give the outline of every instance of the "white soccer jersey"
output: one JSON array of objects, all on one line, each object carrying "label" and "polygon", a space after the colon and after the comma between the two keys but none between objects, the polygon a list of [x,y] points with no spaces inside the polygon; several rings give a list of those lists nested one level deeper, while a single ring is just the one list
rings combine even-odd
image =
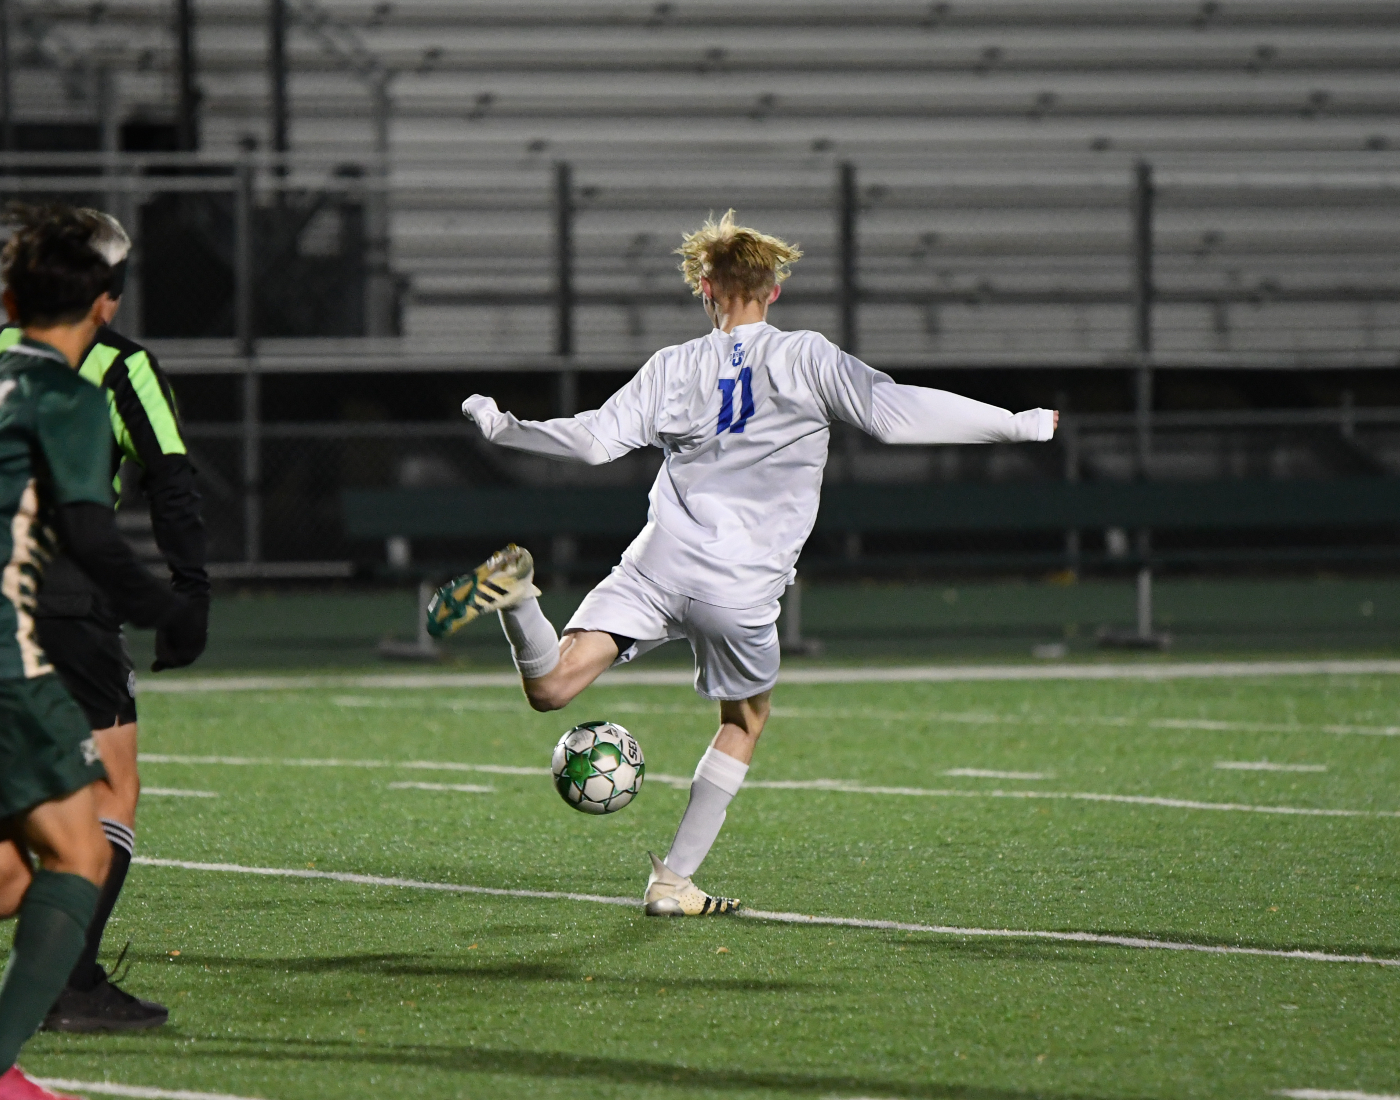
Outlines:
[{"label": "white soccer jersey", "polygon": [[816,519],[832,421],[851,423],[886,443],[921,444],[1044,441],[1053,435],[1053,413],[1039,408],[1018,414],[942,391],[897,384],[812,331],[784,331],[759,321],[657,351],[632,380],[596,410],[545,422],[522,421],[498,410],[494,400],[476,394],[462,408],[494,443],[543,455],[602,465],[644,446],[660,446],[666,457],[650,493],[648,523],[623,555],[638,571],[664,589],[723,607],[749,609],[776,599],[795,576],[795,563]]}]

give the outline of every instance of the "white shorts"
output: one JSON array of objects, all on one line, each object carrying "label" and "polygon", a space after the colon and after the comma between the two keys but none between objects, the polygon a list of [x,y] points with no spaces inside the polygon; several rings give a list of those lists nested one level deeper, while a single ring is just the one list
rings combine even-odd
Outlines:
[{"label": "white shorts", "polygon": [[744,700],[771,689],[777,681],[780,657],[777,627],[781,604],[777,601],[745,610],[720,607],[662,589],[624,562],[588,594],[564,629],[564,633],[599,630],[635,640],[618,658],[614,666],[626,663],[670,640],[688,639],[695,657],[695,690],[705,698],[724,701]]}]

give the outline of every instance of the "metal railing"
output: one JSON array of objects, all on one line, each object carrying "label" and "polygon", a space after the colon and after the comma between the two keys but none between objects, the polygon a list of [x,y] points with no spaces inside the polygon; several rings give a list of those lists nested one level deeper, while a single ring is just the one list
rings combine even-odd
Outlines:
[{"label": "metal railing", "polygon": [[[491,193],[489,173],[467,187],[449,165],[382,164],[355,177],[336,173],[333,165],[302,159],[251,154],[231,160],[188,155],[0,154],[0,195],[104,196],[107,205],[129,220],[139,202],[164,192],[228,195],[233,204],[233,332],[225,339],[151,341],[170,373],[228,374],[240,379],[241,415],[236,424],[193,426],[193,437],[237,441],[243,564],[252,573],[266,556],[265,453],[269,440],[325,432],[349,439],[351,425],[326,428],[264,422],[261,382],[264,374],[475,370],[546,372],[555,375],[556,409],[572,413],[582,372],[629,370],[633,357],[579,351],[580,313],[588,309],[681,306],[692,301],[684,289],[662,290],[600,274],[579,256],[579,218],[642,200],[649,209],[669,209],[695,198],[674,179],[639,200],[637,180],[621,199],[587,180],[569,163],[554,164],[530,197]],[[1265,206],[1278,194],[1339,195],[1342,209],[1358,195],[1370,202],[1400,192],[1400,172],[1267,172],[1155,169],[1144,161],[1128,171],[926,170],[903,199],[864,185],[857,165],[838,164],[828,186],[793,193],[812,217],[830,219],[830,283],[795,287],[783,297],[790,306],[826,310],[832,337],[858,354],[864,343],[863,315],[873,305],[1115,306],[1129,310],[1128,338],[1117,351],[920,352],[870,357],[882,369],[1093,369],[1132,372],[1138,477],[1149,476],[1153,430],[1238,422],[1265,425],[1330,423],[1337,411],[1165,414],[1153,410],[1154,373],[1174,369],[1388,369],[1400,365],[1400,348],[1341,346],[1320,350],[1182,352],[1155,348],[1156,311],[1166,305],[1249,305],[1267,302],[1390,304],[1400,300],[1400,285],[1392,278],[1321,279],[1285,286],[1237,286],[1162,279],[1156,216],[1163,192],[1244,195]],[[540,195],[552,245],[550,260],[534,270],[533,286],[409,287],[409,299],[420,305],[470,308],[549,308],[553,327],[546,351],[501,354],[466,352],[450,343],[401,338],[270,339],[257,332],[254,213],[289,190],[332,192],[366,205],[371,225],[388,226],[391,214],[421,205],[470,211],[484,196],[528,212]],[[1093,193],[1105,211],[1125,217],[1124,262],[1091,285],[999,285],[984,280],[970,287],[891,280],[887,259],[862,250],[862,228],[882,202],[918,205],[920,195],[958,193],[969,203],[1000,189],[1026,195],[1069,187]],[[364,316],[383,318],[391,276],[386,266],[370,265]],[[384,435],[425,437],[447,431],[443,425],[385,427]],[[139,294],[142,242],[138,241],[130,286]],[[1348,412],[1354,425],[1385,411]],[[1086,431],[1093,418],[1074,420]]]}]

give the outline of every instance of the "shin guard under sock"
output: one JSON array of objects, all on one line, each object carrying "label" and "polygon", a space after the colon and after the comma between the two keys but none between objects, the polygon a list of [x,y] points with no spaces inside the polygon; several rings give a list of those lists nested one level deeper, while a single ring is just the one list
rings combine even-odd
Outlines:
[{"label": "shin guard under sock", "polygon": [[711,747],[705,753],[697,767],[690,791],[690,799],[664,863],[675,873],[688,878],[694,874],[708,854],[723,825],[729,804],[742,785],[748,769],[747,765]]},{"label": "shin guard under sock", "polygon": [[514,662],[523,677],[533,679],[545,676],[559,664],[559,641],[557,633],[543,612],[536,597],[530,597],[514,607],[498,613],[503,630],[511,645]]},{"label": "shin guard under sock", "polygon": [[13,1065],[23,1044],[34,1034],[57,999],[82,949],[98,898],[99,888],[81,876],[44,870],[37,871],[21,905],[12,951],[0,985],[0,1073]]},{"label": "shin guard under sock", "polygon": [[99,983],[103,975],[96,964],[106,927],[122,889],[129,870],[134,849],[134,831],[119,822],[104,818],[100,821],[112,847],[112,856],[109,873],[100,893],[92,920],[88,927],[84,948],[67,982],[68,987],[83,992],[89,991]]}]

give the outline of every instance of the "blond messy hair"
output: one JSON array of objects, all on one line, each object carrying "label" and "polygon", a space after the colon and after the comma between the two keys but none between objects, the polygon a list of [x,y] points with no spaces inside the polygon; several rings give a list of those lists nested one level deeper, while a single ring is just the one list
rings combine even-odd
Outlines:
[{"label": "blond messy hair", "polygon": [[773,236],[735,224],[735,211],[731,208],[717,222],[711,214],[700,228],[683,236],[682,246],[674,251],[683,258],[679,268],[695,296],[701,296],[701,278],[708,278],[719,293],[752,302],[765,297],[774,285],[784,282],[791,273],[791,265],[804,254],[799,248]]}]

